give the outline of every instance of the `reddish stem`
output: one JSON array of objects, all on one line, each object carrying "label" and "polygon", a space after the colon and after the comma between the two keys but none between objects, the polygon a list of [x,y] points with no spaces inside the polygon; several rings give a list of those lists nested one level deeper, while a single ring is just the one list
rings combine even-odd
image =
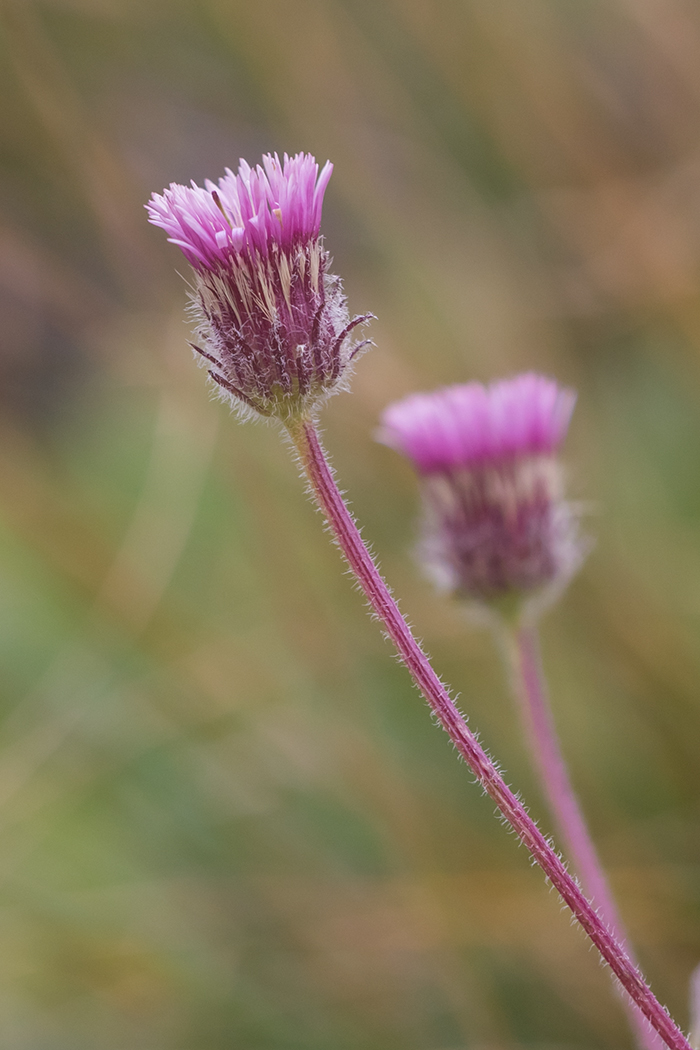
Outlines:
[{"label": "reddish stem", "polygon": [[[565,847],[587,895],[596,904],[599,913],[634,965],[636,960],[624,930],[616,903],[613,897],[570,779],[559,741],[544,683],[536,627],[522,626],[512,633],[507,632],[506,645],[513,671],[514,687],[529,740],[531,752],[547,799]],[[652,1031],[638,1007],[625,997],[631,1022],[641,1046],[651,1050],[657,1050],[661,1045],[658,1035]]]},{"label": "reddish stem", "polygon": [[313,422],[300,420],[287,426],[316,501],[327,519],[335,538],[372,608],[385,627],[412,677],[455,746],[490,797],[552,883],[630,996],[671,1050],[692,1050],[679,1028],[658,1001],[616,937],[611,933],[551,845],[528,814],[524,806],[508,787],[492,761],[477,741],[410,630],[363,541],[353,518],[336,485]]},{"label": "reddish stem", "polygon": [[691,1044],[696,1050],[700,1050],[700,965],[691,973],[690,986],[690,1001],[691,1031],[690,1038]]}]

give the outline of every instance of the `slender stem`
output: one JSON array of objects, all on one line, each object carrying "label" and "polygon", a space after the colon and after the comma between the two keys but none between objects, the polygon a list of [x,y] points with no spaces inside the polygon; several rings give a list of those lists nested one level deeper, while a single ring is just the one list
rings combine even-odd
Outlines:
[{"label": "slender stem", "polygon": [[[559,742],[550,705],[547,697],[536,628],[531,626],[521,626],[513,630],[505,629],[505,645],[512,671],[513,683],[534,761],[559,832],[585,892],[597,907],[599,914],[635,966],[636,960],[627,937],[615,902],[571,782]],[[638,1007],[625,997],[631,1023],[641,1046],[651,1050],[657,1050],[661,1044],[657,1035],[650,1029]]]},{"label": "slender stem", "polygon": [[691,1026],[690,1041],[694,1050],[700,1050],[700,965],[691,973],[690,986],[690,1008]]},{"label": "slender stem", "polygon": [[328,522],[336,540],[373,610],[382,622],[416,684],[455,746],[490,797],[552,883],[630,996],[672,1050],[691,1050],[690,1045],[679,1028],[657,1000],[619,942],[601,919],[557,854],[527,812],[523,804],[508,787],[492,761],[477,741],[410,630],[376,566],[340,493],[312,422],[300,419],[287,426],[313,494]]}]

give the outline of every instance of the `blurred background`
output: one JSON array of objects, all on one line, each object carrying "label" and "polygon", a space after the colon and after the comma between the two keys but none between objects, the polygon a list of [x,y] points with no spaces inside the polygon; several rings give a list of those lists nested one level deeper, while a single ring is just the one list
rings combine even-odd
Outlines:
[{"label": "blurred background", "polygon": [[309,151],[335,162],[323,227],[354,312],[373,311],[376,348],[360,362],[352,388],[323,411],[326,442],[361,522],[411,621],[487,744],[549,830],[492,641],[422,579],[411,558],[418,498],[408,465],[372,439],[380,410],[409,391],[536,368],[578,388],[579,401],[566,451],[572,496],[583,502],[595,547],[581,575],[544,625],[543,648],[558,725],[576,784],[641,959],[658,995],[687,1026],[687,977],[700,960],[700,6],[685,0],[1,0],[0,10],[0,1042],[6,1050],[484,1050],[631,1047],[625,1017],[595,956],[457,759],[350,585],[274,428],[239,424],[212,397],[187,348],[185,261],[146,220],[143,203],[170,181],[199,181],[268,151]]}]

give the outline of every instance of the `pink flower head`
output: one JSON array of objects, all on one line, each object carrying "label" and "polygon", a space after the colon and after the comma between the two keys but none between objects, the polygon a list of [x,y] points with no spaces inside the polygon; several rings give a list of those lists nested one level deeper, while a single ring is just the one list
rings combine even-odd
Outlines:
[{"label": "pink flower head", "polygon": [[216,185],[207,179],[204,187],[172,184],[162,195],[154,194],[147,207],[150,222],[163,228],[194,268],[194,302],[199,323],[198,333],[206,348],[193,348],[215,366],[208,373],[238,407],[285,419],[312,411],[321,399],[341,387],[351,361],[368,341],[353,346],[349,337],[354,328],[369,319],[369,315],[350,320],[340,280],[328,272],[329,258],[321,243],[320,230],[323,196],[333,170],[329,161],[320,172],[313,156],[301,153],[291,158],[266,155],[254,170],[242,159],[236,176],[229,169]]},{"label": "pink flower head", "polygon": [[383,413],[380,440],[408,456],[420,475],[425,511],[420,556],[440,584],[465,596],[500,605],[531,608],[562,587],[581,561],[583,551],[575,513],[562,497],[562,475],[555,454],[566,433],[576,394],[537,374],[526,374],[484,386],[475,382],[411,396],[388,407]]},{"label": "pink flower head", "polygon": [[476,382],[448,387],[428,394],[415,394],[389,406],[382,416],[381,440],[410,458],[420,473],[491,464],[515,457],[553,454],[564,438],[576,399],[573,391],[559,387],[552,379],[530,373],[484,386]]}]

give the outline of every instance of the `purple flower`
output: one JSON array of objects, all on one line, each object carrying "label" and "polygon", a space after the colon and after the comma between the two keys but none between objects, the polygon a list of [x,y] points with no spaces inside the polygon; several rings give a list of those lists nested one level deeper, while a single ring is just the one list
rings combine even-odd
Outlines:
[{"label": "purple flower", "polygon": [[408,456],[419,473],[424,502],[424,520],[420,556],[441,586],[465,596],[507,607],[514,603],[519,609],[523,598],[540,602],[560,589],[579,565],[583,554],[575,512],[563,498],[562,473],[555,454],[566,433],[576,395],[547,378],[529,373],[485,386],[475,382],[411,396],[388,407],[382,417],[380,440]]},{"label": "purple flower", "polygon": [[239,409],[287,420],[310,415],[322,399],[342,387],[351,361],[368,340],[352,345],[351,332],[372,315],[350,319],[339,278],[329,273],[329,258],[319,233],[323,198],[333,167],[328,161],[319,175],[316,160],[307,153],[291,157],[266,155],[254,170],[242,159],[236,176],[229,169],[217,185],[207,180],[204,187],[172,184],[162,195],[154,194],[147,207],[150,221],[166,231],[171,242],[179,246],[195,271],[193,299],[198,335],[204,346],[192,347],[213,366],[208,373]]}]

